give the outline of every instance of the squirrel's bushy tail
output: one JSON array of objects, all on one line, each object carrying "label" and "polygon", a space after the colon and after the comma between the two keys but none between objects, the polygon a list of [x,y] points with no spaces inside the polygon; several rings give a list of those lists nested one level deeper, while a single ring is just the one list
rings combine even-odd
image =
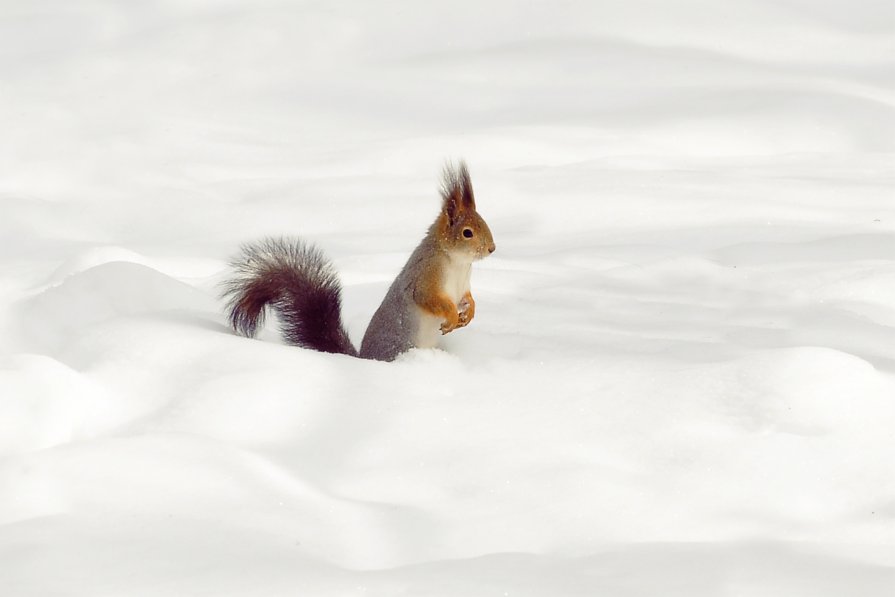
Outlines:
[{"label": "squirrel's bushy tail", "polygon": [[276,312],[281,324],[283,337],[288,343],[325,352],[358,355],[341,322],[341,287],[335,270],[318,249],[299,240],[269,238],[259,242],[243,245],[241,254],[230,263],[235,276],[224,284],[223,297],[228,300],[227,311],[230,323],[237,333],[252,337],[263,323],[268,305]]}]

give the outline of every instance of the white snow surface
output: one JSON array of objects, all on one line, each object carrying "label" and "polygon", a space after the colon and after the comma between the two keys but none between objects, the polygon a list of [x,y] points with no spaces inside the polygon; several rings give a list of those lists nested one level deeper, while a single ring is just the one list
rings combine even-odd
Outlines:
[{"label": "white snow surface", "polygon": [[[582,2],[147,1],[1,1],[0,12],[0,592],[4,596],[653,596],[889,596],[895,589],[895,8],[890,0],[653,0]],[[480,211],[492,227],[498,252],[473,267],[476,319],[434,349],[413,351],[391,364],[287,347],[270,324],[257,340],[238,337],[227,329],[217,289],[239,244],[268,235],[298,235],[317,243],[333,258],[344,283],[344,318],[355,343],[400,267],[438,210],[437,178],[446,158],[469,162]]]}]

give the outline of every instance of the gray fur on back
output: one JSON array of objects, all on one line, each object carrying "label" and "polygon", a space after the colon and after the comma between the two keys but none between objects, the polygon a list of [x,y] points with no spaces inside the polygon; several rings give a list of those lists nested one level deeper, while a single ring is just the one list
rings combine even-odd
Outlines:
[{"label": "gray fur on back", "polygon": [[414,251],[406,264],[391,285],[378,309],[374,314],[363,338],[359,357],[387,361],[392,361],[400,354],[415,347],[421,323],[420,311],[413,298],[415,285],[421,275],[424,262],[428,259],[432,259],[436,250],[428,234]]}]

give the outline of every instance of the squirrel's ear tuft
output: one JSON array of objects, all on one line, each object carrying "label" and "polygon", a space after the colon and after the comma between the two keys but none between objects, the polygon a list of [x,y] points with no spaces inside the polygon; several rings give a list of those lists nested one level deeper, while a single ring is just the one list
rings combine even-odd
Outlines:
[{"label": "squirrel's ear tuft", "polygon": [[469,211],[475,211],[475,201],[469,173],[465,162],[461,161],[457,167],[449,163],[444,167],[441,191],[443,202],[443,209],[453,225],[462,213]]}]

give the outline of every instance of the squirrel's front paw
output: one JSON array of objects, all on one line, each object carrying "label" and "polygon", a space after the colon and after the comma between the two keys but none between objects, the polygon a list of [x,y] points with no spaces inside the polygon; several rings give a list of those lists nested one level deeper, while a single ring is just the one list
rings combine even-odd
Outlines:
[{"label": "squirrel's front paw", "polygon": [[457,328],[460,324],[460,318],[459,314],[453,314],[453,317],[448,318],[441,324],[440,329],[443,336],[450,332]]},{"label": "squirrel's front paw", "polygon": [[475,312],[474,302],[471,300],[471,296],[467,296],[462,299],[458,305],[458,327],[464,327],[470,323],[474,316]]}]

